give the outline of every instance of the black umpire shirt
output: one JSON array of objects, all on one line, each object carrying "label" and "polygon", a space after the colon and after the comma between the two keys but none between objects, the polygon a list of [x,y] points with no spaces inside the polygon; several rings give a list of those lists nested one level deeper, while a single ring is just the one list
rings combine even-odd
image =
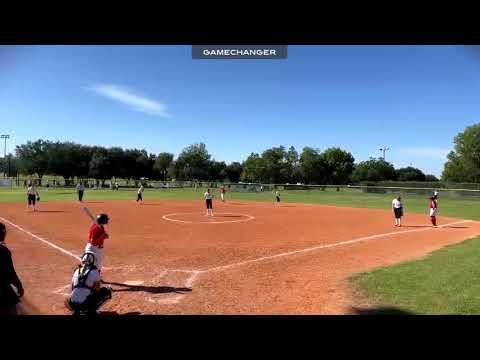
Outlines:
[{"label": "black umpire shirt", "polygon": [[19,298],[11,286],[12,283],[17,289],[23,287],[16,273],[13,265],[11,253],[9,249],[4,245],[0,242],[0,308],[6,308],[11,307],[19,302]]}]

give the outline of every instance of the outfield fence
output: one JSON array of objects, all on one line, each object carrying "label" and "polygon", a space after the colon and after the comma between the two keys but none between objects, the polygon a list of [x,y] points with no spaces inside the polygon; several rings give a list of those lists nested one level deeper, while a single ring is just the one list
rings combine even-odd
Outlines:
[{"label": "outfield fence", "polygon": [[435,191],[439,191],[439,196],[449,198],[480,199],[480,184],[459,184],[434,182],[436,183],[423,183],[428,186],[421,187],[422,183],[383,182],[389,185],[394,184],[408,184],[414,186],[388,186],[378,183],[371,185],[366,184],[346,185],[317,185],[293,184],[247,183],[235,183],[216,181],[166,181],[143,179],[83,179],[70,179],[66,180],[60,177],[43,176],[41,183],[39,178],[33,177],[0,178],[0,188],[22,188],[31,181],[38,186],[54,188],[59,187],[74,187],[78,181],[83,181],[87,189],[110,189],[115,190],[115,183],[122,189],[136,188],[142,183],[146,188],[161,189],[176,189],[187,188],[202,191],[208,188],[216,189],[223,185],[227,192],[259,193],[263,192],[282,191],[348,192],[353,193],[384,194],[407,196],[431,196]]}]

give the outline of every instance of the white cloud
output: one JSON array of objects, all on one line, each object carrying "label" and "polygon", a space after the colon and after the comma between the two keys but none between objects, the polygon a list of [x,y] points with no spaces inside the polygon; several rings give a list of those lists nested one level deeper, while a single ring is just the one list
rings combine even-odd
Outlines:
[{"label": "white cloud", "polygon": [[170,118],[171,116],[166,110],[166,105],[160,102],[135,93],[132,90],[122,86],[111,84],[96,84],[87,88],[87,89],[112,100],[128,105],[133,110],[153,115]]},{"label": "white cloud", "polygon": [[448,154],[451,150],[446,148],[426,147],[410,147],[398,149],[397,154],[403,156],[407,156],[416,158],[437,159],[446,160]]}]

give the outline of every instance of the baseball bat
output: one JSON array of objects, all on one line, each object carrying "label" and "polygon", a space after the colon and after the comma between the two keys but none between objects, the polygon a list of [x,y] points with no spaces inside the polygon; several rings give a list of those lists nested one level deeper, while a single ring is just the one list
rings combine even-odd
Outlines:
[{"label": "baseball bat", "polygon": [[84,211],[91,220],[92,222],[96,222],[95,218],[91,213],[87,207],[83,207],[83,209]]}]

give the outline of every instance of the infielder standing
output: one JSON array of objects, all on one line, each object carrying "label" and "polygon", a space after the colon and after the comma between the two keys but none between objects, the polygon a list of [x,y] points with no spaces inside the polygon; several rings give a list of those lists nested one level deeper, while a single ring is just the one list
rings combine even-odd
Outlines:
[{"label": "infielder standing", "polygon": [[438,205],[435,196],[431,196],[433,197],[430,197],[429,206],[429,212],[432,225],[436,227],[437,225],[436,216],[438,212]]},{"label": "infielder standing", "polygon": [[93,252],[95,255],[96,261],[95,265],[100,273],[102,268],[103,256],[104,240],[109,238],[109,236],[105,230],[104,225],[108,224],[109,218],[107,214],[99,214],[96,219],[96,222],[92,224],[89,230],[88,238],[88,242],[85,249],[85,252]]},{"label": "infielder standing", "polygon": [[35,206],[37,201],[41,200],[38,192],[36,189],[35,185],[34,185],[31,183],[29,183],[27,189],[27,210],[32,206],[34,213],[36,210]]},{"label": "infielder standing", "polygon": [[204,193],[204,197],[206,204],[207,211],[206,216],[213,216],[213,196],[210,191],[210,189],[206,189],[208,190]]},{"label": "infielder standing", "polygon": [[396,197],[398,198],[393,199],[392,204],[392,209],[394,214],[395,220],[395,226],[401,226],[401,218],[403,215],[403,206],[401,202],[401,196]]}]

